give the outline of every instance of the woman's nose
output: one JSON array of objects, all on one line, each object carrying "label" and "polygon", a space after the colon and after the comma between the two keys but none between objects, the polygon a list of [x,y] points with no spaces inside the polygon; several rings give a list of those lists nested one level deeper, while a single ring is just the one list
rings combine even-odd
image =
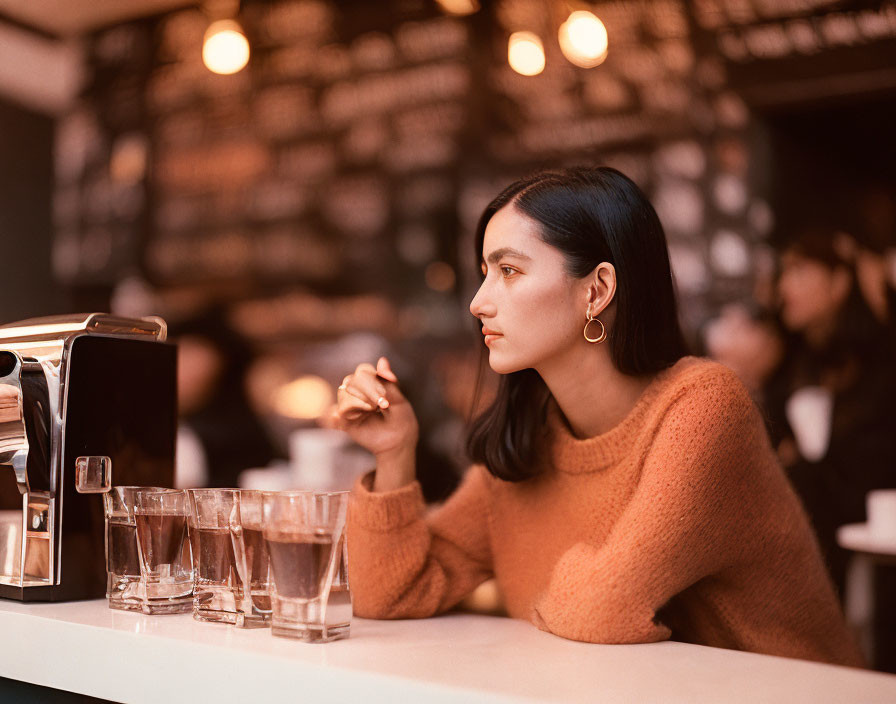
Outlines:
[{"label": "woman's nose", "polygon": [[484,280],[471,302],[469,308],[472,315],[479,318],[484,317],[490,317],[494,315],[494,305],[488,301],[486,293],[486,283]]}]

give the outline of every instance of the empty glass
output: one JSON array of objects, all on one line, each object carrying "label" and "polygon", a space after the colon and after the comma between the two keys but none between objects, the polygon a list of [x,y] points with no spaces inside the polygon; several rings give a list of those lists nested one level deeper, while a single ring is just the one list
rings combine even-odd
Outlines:
[{"label": "empty glass", "polygon": [[144,488],[136,490],[135,513],[136,533],[143,592],[142,612],[150,614],[189,612],[192,608],[193,574],[189,542],[186,538],[189,511],[187,495],[184,490]]},{"label": "empty glass", "polygon": [[[268,586],[268,562],[260,528],[260,509],[254,508],[262,503],[260,496],[253,496],[256,492],[242,492],[237,489],[194,489],[189,492],[191,509],[189,526],[193,557],[194,577],[193,616],[198,620],[228,623],[241,627],[266,626],[270,616],[270,600]],[[243,493],[247,520],[245,528],[242,516]],[[253,525],[252,519],[254,514],[259,514]]]},{"label": "empty glass", "polygon": [[352,613],[350,593],[344,567],[344,531],[348,492],[315,493],[311,492],[264,492],[264,538],[270,555],[272,579],[273,634],[318,643],[348,637]]}]

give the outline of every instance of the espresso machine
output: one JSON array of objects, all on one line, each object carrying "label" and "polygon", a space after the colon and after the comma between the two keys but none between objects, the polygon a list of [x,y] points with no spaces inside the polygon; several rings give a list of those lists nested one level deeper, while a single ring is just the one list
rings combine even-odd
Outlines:
[{"label": "espresso machine", "polygon": [[106,584],[102,494],[115,485],[172,486],[176,435],[176,347],[165,342],[167,327],[161,318],[134,319],[96,313],[32,319],[0,326],[0,597],[29,601],[56,601],[103,597]]}]

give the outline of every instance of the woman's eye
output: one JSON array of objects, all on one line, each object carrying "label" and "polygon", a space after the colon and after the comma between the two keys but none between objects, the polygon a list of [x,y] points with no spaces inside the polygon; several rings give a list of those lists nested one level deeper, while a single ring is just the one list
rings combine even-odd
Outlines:
[{"label": "woman's eye", "polygon": [[516,273],[516,270],[510,267],[506,266],[501,266],[500,269],[501,273],[506,279]]}]

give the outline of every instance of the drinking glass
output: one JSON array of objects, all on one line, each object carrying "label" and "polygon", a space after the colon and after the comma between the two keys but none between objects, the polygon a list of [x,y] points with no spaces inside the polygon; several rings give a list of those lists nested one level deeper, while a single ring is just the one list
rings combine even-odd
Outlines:
[{"label": "drinking glass", "polygon": [[[241,491],[237,489],[194,489],[189,491],[191,509],[189,527],[194,573],[193,617],[198,620],[228,623],[241,627],[265,626],[271,617],[267,583],[268,565],[261,538],[260,525],[255,542],[250,529],[244,531],[241,507]],[[247,514],[251,516],[253,498],[246,493]],[[267,608],[256,608],[255,602]]]},{"label": "drinking glass", "polygon": [[136,490],[135,517],[138,552],[144,595],[142,610],[146,614],[179,613],[188,612],[192,609],[193,573],[189,542],[186,538],[189,509],[186,491],[173,489],[143,489]]},{"label": "drinking glass", "polygon": [[285,492],[265,492],[263,533],[270,557],[272,578],[272,634],[315,643],[320,643],[348,637],[352,612],[350,594],[344,567],[344,531],[348,492],[332,492],[322,493],[289,491]]},{"label": "drinking glass", "polygon": [[[103,495],[105,523],[105,547],[107,578],[106,595],[109,601],[109,607],[114,609],[142,611],[144,594],[141,585],[141,576],[136,533],[135,505],[136,491],[148,487],[118,486]],[[149,487],[154,490],[162,490],[156,487]]]},{"label": "drinking glass", "polygon": [[267,615],[269,622],[271,610],[271,580],[270,561],[263,535],[263,491],[242,489],[239,496],[240,508],[240,519],[242,531],[242,541],[245,559],[245,566],[242,573],[248,576],[243,579],[250,584],[250,595],[254,612]]}]

